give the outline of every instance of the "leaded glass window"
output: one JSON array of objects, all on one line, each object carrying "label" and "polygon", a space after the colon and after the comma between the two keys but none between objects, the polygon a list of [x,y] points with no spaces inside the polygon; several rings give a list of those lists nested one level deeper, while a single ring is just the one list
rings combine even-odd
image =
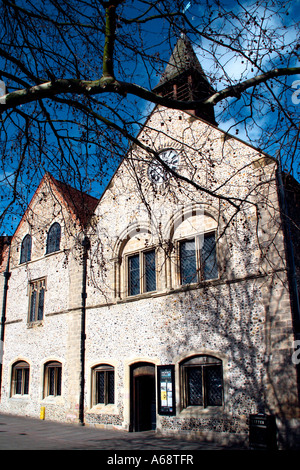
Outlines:
[{"label": "leaded glass window", "polygon": [[181,367],[182,387],[183,407],[192,406],[200,406],[204,407],[217,406],[222,406],[223,402],[223,389],[222,362],[220,359],[210,356],[197,356],[182,363]]},{"label": "leaded glass window", "polygon": [[109,404],[113,404],[115,400],[114,397],[114,367],[104,364],[96,367],[93,371],[94,390],[94,394],[93,405],[99,404],[103,404],[105,405]]},{"label": "leaded glass window", "polygon": [[129,295],[136,295],[140,293],[140,259],[139,254],[135,254],[137,255],[130,256],[128,259],[128,273]]},{"label": "leaded glass window", "polygon": [[186,376],[187,382],[187,391],[188,405],[194,406],[198,405],[199,406],[203,406],[203,401],[202,378],[202,372],[201,368],[191,367],[186,369],[187,378]]},{"label": "leaded glass window", "polygon": [[220,365],[212,365],[204,368],[205,375],[206,389],[206,398],[207,406],[222,406],[222,369]]},{"label": "leaded glass window", "polygon": [[29,322],[39,321],[43,320],[44,312],[44,308],[45,286],[45,279],[41,279],[30,283],[29,294]]},{"label": "leaded glass window", "polygon": [[61,396],[62,371],[62,367],[61,363],[57,362],[51,362],[46,364],[45,369],[45,379],[44,392],[44,396]]},{"label": "leaded glass window", "polygon": [[96,374],[96,403],[105,403],[105,372],[103,371],[97,371]]},{"label": "leaded glass window", "polygon": [[20,263],[22,263],[29,262],[31,259],[31,252],[32,240],[30,235],[28,233],[24,238],[22,242],[21,249]]},{"label": "leaded glass window", "polygon": [[195,244],[195,239],[191,240],[180,242],[180,256],[181,278],[181,284],[189,284],[197,281],[198,277],[197,276],[196,257]]},{"label": "leaded glass window", "polygon": [[12,373],[12,382],[11,395],[16,395],[14,394],[23,395],[28,395],[29,393],[29,365],[28,363],[24,361],[20,361],[13,366]]},{"label": "leaded glass window", "polygon": [[150,292],[156,290],[156,254],[155,250],[150,250],[148,251],[140,252],[130,256],[128,256],[128,296],[137,295],[143,292]]},{"label": "leaded glass window", "polygon": [[60,250],[61,229],[60,225],[56,222],[50,228],[48,232],[47,238],[47,242],[46,253],[49,254]]},{"label": "leaded glass window", "polygon": [[188,240],[184,240],[179,243],[179,252],[180,274],[180,283],[183,285],[199,282],[204,280],[215,279],[218,277],[218,270],[216,248],[215,233],[210,233],[208,234],[200,235],[194,238]]},{"label": "leaded glass window", "polygon": [[145,282],[145,292],[155,291],[156,289],[156,275],[155,254],[155,250],[150,250],[152,251],[145,252],[144,255],[144,260]]},{"label": "leaded glass window", "polygon": [[218,270],[216,254],[216,248],[215,233],[211,234],[208,234],[204,236],[203,246],[201,252],[201,261],[202,275],[204,280],[213,279],[218,278]]}]

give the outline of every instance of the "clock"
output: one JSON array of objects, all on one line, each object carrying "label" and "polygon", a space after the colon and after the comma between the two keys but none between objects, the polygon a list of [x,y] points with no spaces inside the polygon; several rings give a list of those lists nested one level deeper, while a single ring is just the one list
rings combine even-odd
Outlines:
[{"label": "clock", "polygon": [[[148,176],[151,181],[156,184],[160,184],[166,182],[168,179],[168,171],[164,168],[162,166],[158,161],[153,159],[149,166],[148,172]],[[159,157],[167,164],[170,169],[176,170],[178,165],[179,159],[177,152],[172,149],[167,149],[159,153]]]}]

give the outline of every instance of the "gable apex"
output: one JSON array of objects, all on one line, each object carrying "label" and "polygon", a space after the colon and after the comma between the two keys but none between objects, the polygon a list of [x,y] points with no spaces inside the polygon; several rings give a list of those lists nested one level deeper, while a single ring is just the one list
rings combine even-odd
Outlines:
[{"label": "gable apex", "polygon": [[78,190],[74,188],[68,184],[60,181],[56,179],[49,173],[47,173],[46,176],[51,182],[64,199],[65,202],[73,213],[74,216],[78,219],[82,226],[86,226],[90,218],[93,214],[99,200],[96,198],[82,191]]},{"label": "gable apex", "polygon": [[27,218],[29,211],[33,206],[38,196],[46,185],[66,208],[69,210],[71,216],[78,221],[81,226],[85,228],[93,214],[96,207],[99,201],[98,199],[74,188],[67,184],[56,179],[48,172],[46,172],[41,180],[26,209],[14,233],[14,237],[16,237],[20,228]]}]

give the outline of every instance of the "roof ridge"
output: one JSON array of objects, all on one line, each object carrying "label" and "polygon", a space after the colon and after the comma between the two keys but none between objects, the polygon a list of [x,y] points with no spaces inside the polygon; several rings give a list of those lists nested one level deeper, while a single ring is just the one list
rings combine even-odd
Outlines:
[{"label": "roof ridge", "polygon": [[95,209],[99,202],[99,199],[87,193],[76,188],[65,182],[60,181],[48,172],[47,171],[47,175],[65,200],[65,201],[83,225],[86,225],[89,219],[93,214]]},{"label": "roof ridge", "polygon": [[47,172],[46,171],[45,176],[48,175],[53,182],[59,185],[63,185],[69,188],[73,191],[75,191],[79,193],[94,199],[96,200],[100,200],[99,199],[85,191],[80,190],[68,183],[60,180],[54,177],[51,173]]}]

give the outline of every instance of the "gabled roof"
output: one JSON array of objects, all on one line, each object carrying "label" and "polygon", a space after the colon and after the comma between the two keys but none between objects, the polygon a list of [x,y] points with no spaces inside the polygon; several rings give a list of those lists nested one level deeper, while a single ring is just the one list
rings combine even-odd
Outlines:
[{"label": "gabled roof", "polygon": [[99,200],[83,192],[72,187],[66,183],[64,183],[54,178],[50,173],[46,172],[34,194],[15,232],[15,237],[20,227],[26,218],[29,211],[35,200],[45,184],[49,186],[53,192],[53,193],[69,211],[71,215],[81,226],[83,229],[87,225],[94,212]]},{"label": "gabled roof", "polygon": [[64,198],[67,204],[82,226],[86,226],[88,222],[93,214],[96,207],[99,201],[98,199],[91,196],[86,193],[76,189],[67,184],[57,180],[51,175],[47,173],[48,178]]}]

